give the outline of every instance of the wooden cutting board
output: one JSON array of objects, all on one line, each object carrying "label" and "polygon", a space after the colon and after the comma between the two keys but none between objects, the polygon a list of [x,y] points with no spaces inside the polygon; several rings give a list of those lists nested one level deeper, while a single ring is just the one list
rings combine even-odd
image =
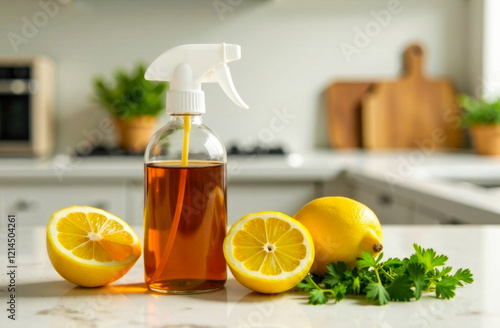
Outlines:
[{"label": "wooden cutting board", "polygon": [[363,97],[370,89],[374,84],[371,82],[356,82],[336,82],[329,87],[326,92],[327,113],[328,135],[329,141],[332,147],[340,149],[355,148],[360,148],[362,143],[361,132],[361,101]]},{"label": "wooden cutting board", "polygon": [[459,110],[456,100],[456,93],[451,82],[446,79],[428,79],[423,72],[424,51],[420,45],[415,44],[408,47],[404,53],[405,69],[403,76],[399,80],[388,82],[380,82],[375,84],[370,93],[363,96],[361,117],[362,125],[362,140],[364,148],[373,149],[410,148],[426,148],[431,149],[442,148],[457,148],[462,146],[463,138],[461,130],[458,124]]}]

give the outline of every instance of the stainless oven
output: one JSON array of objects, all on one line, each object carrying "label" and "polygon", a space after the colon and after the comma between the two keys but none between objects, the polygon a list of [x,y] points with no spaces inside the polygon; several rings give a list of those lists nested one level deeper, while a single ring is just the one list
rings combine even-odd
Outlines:
[{"label": "stainless oven", "polygon": [[0,156],[17,156],[21,155],[36,156],[48,155],[51,151],[54,143],[54,119],[53,115],[54,91],[54,65],[50,60],[44,57],[22,58],[0,58]]}]

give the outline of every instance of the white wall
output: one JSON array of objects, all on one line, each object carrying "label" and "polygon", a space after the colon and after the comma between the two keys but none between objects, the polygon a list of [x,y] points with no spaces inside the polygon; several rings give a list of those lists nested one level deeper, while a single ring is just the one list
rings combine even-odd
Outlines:
[{"label": "white wall", "polygon": [[495,0],[484,0],[484,18],[483,22],[484,26],[484,49],[483,58],[481,92],[487,98],[496,98],[500,96],[500,44],[498,36],[500,29],[500,21],[498,16],[500,12],[500,2]]},{"label": "white wall", "polygon": [[[23,16],[31,21],[41,9],[37,0],[0,0],[0,56],[46,54],[57,62],[57,95],[58,151],[63,150],[83,139],[82,130],[95,128],[105,114],[94,107],[89,100],[91,93],[91,78],[97,74],[109,74],[116,67],[130,67],[138,58],[149,62],[162,52],[178,44],[224,42],[241,44],[243,59],[231,65],[234,81],[242,97],[252,108],[248,111],[240,110],[229,101],[217,85],[206,85],[208,110],[204,122],[220,134],[225,142],[255,138],[262,129],[268,127],[274,109],[286,109],[296,117],[283,131],[275,133],[275,142],[283,142],[292,150],[302,150],[326,144],[321,97],[323,91],[334,79],[349,78],[386,78],[396,76],[401,70],[400,56],[406,44],[415,41],[423,41],[428,51],[427,70],[434,76],[450,75],[460,89],[469,88],[472,77],[468,76],[467,12],[468,0],[400,0],[401,13],[392,15],[390,23],[348,62],[339,47],[342,42],[353,43],[356,27],[364,28],[373,18],[369,12],[385,9],[391,0],[310,0],[231,0],[201,1],[189,0],[177,1],[75,0],[60,6],[60,11],[25,44],[21,44],[16,55],[7,36],[10,31],[22,36]],[[221,20],[213,4],[223,2],[231,6]],[[56,0],[40,0],[51,3]]]}]

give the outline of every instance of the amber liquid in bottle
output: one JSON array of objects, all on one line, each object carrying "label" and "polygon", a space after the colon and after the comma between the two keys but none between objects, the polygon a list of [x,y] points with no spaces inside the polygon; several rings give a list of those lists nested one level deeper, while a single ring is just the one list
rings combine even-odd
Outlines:
[{"label": "amber liquid in bottle", "polygon": [[[165,161],[145,164],[145,180],[144,255],[146,283],[151,290],[166,293],[192,293],[212,291],[223,287],[226,280],[226,264],[223,253],[223,242],[226,232],[227,219],[226,200],[226,164],[214,162],[190,161],[188,167],[183,167],[180,162]],[[182,206],[179,222],[169,254],[165,254],[173,223],[176,209]],[[179,191],[183,189],[182,183],[185,183],[183,196]]]}]

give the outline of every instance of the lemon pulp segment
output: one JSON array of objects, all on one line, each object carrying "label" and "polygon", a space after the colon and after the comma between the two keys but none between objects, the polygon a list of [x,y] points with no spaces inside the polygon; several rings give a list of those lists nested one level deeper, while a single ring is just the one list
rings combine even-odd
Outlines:
[{"label": "lemon pulp segment", "polygon": [[141,246],[138,236],[129,225],[118,217],[101,209],[85,206],[73,206],[58,210],[52,216],[47,225],[47,251],[51,262],[55,270],[65,279],[75,284],[86,287],[94,287],[106,285],[120,279],[134,264],[141,255]]},{"label": "lemon pulp segment", "polygon": [[130,246],[134,241],[133,237],[127,232],[123,230],[123,226],[119,223],[115,221],[107,219],[104,215],[93,212],[86,213],[80,212],[73,212],[68,214],[57,222],[56,228],[58,232],[57,237],[58,241],[65,249],[69,250],[77,257],[88,260],[95,260],[101,262],[122,261],[128,258],[132,252],[132,247]]},{"label": "lemon pulp segment", "polygon": [[279,293],[291,289],[306,276],[314,262],[314,247],[311,235],[301,223],[282,213],[268,211],[248,214],[233,224],[224,241],[224,256],[231,271],[236,280],[246,287],[255,291],[263,293]]},{"label": "lemon pulp segment", "polygon": [[304,238],[301,232],[295,228],[292,228],[289,223],[279,219],[271,217],[264,221],[262,218],[256,218],[245,223],[242,230],[237,231],[232,240],[233,247],[233,254],[236,260],[241,262],[246,269],[253,271],[258,271],[265,275],[275,275],[279,274],[283,271],[290,272],[294,270],[300,265],[300,261],[306,256],[306,248],[303,243]]}]

